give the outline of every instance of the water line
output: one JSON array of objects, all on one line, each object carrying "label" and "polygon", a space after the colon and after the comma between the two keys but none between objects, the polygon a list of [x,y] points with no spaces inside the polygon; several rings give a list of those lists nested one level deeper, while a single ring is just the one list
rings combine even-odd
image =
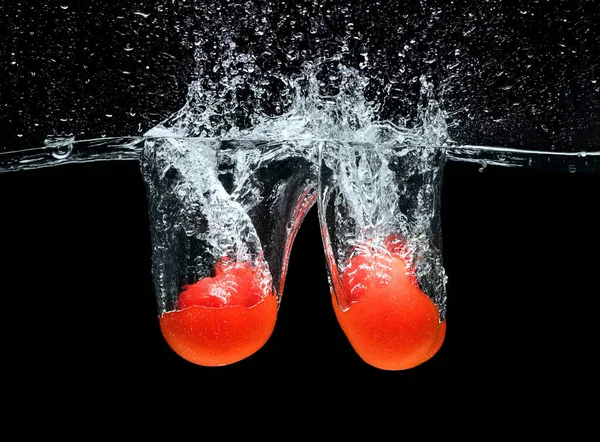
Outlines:
[{"label": "water line", "polygon": [[[0,173],[5,172],[27,170],[70,164],[105,161],[138,160],[145,143],[154,137],[113,137],[74,141],[70,140],[30,149],[0,153]],[[463,145],[447,146],[446,152],[447,160],[480,164],[484,170],[486,166],[523,167],[555,171],[600,173],[600,151],[588,152],[581,151],[575,152],[540,151],[491,146]]]}]

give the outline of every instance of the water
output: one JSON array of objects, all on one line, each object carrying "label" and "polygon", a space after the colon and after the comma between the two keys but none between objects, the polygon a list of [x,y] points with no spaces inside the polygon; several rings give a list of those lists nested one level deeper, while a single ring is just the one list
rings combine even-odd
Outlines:
[{"label": "water", "polygon": [[[261,83],[245,83],[254,71],[254,59],[237,51],[235,45],[229,44],[224,55],[226,74],[218,84],[201,82],[191,84],[185,106],[142,136],[75,141],[73,137],[48,136],[43,147],[0,154],[0,171],[23,170],[69,163],[140,159],[148,191],[153,249],[153,270],[159,313],[176,309],[180,287],[212,275],[216,264],[223,257],[259,267],[265,296],[272,291],[281,299],[292,241],[305,214],[315,200],[320,175],[322,199],[332,186],[343,201],[344,210],[335,202],[336,214],[328,213],[327,203],[321,204],[323,232],[328,233],[326,247],[332,285],[337,271],[343,272],[351,250],[366,246],[382,251],[389,235],[398,235],[408,242],[407,262],[414,267],[420,287],[436,303],[442,320],[446,315],[446,275],[442,264],[440,218],[441,179],[445,160],[480,163],[480,173],[490,166],[524,167],[575,172],[600,172],[600,152],[557,152],[456,144],[449,136],[448,116],[435,92],[434,86],[424,75],[420,79],[420,99],[416,109],[417,121],[409,127],[404,120],[382,120],[379,116],[380,106],[365,96],[369,81],[361,71],[343,64],[339,56],[304,63],[302,73],[279,78],[287,91],[277,96]],[[286,98],[286,108],[275,115],[267,115],[264,105]],[[250,104],[231,99],[239,86],[249,87]],[[383,258],[374,273],[384,281],[390,267]],[[330,185],[323,187],[323,176],[329,174]],[[240,106],[246,111],[240,120]]]},{"label": "water", "polygon": [[[174,48],[161,52],[170,64],[159,72],[179,84],[186,77],[187,94],[159,93],[149,86],[144,91],[153,96],[146,106],[104,106],[100,96],[90,116],[102,129],[80,123],[85,107],[65,114],[57,85],[44,89],[54,101],[46,108],[59,119],[45,129],[45,141],[26,145],[32,149],[13,149],[31,138],[22,127],[7,151],[0,153],[0,173],[89,162],[128,160],[139,161],[148,192],[153,254],[153,274],[160,314],[175,309],[180,287],[212,275],[216,263],[224,257],[259,268],[265,296],[272,292],[281,300],[291,245],[302,219],[319,194],[322,230],[328,234],[325,246],[333,285],[332,267],[343,269],[350,250],[360,247],[382,249],[390,235],[400,235],[407,243],[406,259],[414,266],[420,287],[436,303],[442,320],[446,313],[446,276],[441,258],[441,223],[439,207],[441,179],[446,161],[477,163],[483,175],[495,166],[553,170],[571,174],[600,172],[597,131],[599,90],[595,80],[594,31],[580,18],[593,13],[591,2],[581,4],[576,14],[566,7],[545,10],[537,3],[523,11],[500,1],[469,10],[435,1],[364,5],[306,1],[293,5],[265,2],[212,1],[167,7],[176,23],[172,30],[183,42],[186,76],[176,72]],[[119,79],[99,89],[110,91],[110,84],[138,86],[123,78],[141,78],[141,86],[154,84],[145,72],[153,64],[140,58],[119,70]],[[143,27],[148,19],[157,20],[163,9],[149,13],[137,7],[130,12],[132,25]],[[126,40],[117,52],[130,61],[144,49]],[[375,263],[377,277],[383,280],[390,276],[384,251]],[[84,98],[101,80],[90,77],[79,89]],[[28,109],[17,109],[29,117],[31,133],[40,124]],[[14,53],[12,67],[22,70],[24,54]],[[117,137],[116,121],[126,121],[126,136]],[[71,53],[57,61],[68,66]],[[514,38],[515,29],[528,29]],[[137,95],[129,90],[124,101]]]}]

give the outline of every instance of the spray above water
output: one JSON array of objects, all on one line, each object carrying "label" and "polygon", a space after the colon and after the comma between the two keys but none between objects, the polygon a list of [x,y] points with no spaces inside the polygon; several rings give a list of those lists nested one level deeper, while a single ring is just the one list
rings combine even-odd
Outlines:
[{"label": "spray above water", "polygon": [[252,57],[244,54],[228,54],[222,65],[228,67],[230,73],[216,83],[205,80],[198,80],[191,85],[186,106],[145,135],[154,136],[196,137],[249,140],[300,140],[309,141],[332,140],[343,142],[382,144],[390,143],[425,146],[442,146],[448,143],[446,115],[435,98],[433,84],[427,81],[426,76],[420,76],[421,98],[417,111],[419,117],[418,123],[411,128],[405,127],[402,117],[396,121],[380,119],[379,115],[380,105],[366,98],[365,93],[370,81],[357,69],[344,65],[340,56],[305,63],[300,74],[287,76],[280,74],[269,74],[267,79],[251,81],[247,76],[257,68]]}]

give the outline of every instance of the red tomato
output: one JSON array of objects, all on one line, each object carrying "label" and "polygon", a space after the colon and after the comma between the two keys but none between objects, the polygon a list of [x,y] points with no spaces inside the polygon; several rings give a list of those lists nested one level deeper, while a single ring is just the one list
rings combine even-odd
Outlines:
[{"label": "red tomato", "polygon": [[159,319],[162,333],[166,340],[176,353],[185,359],[196,364],[206,366],[219,366],[235,363],[251,355],[261,348],[269,338],[275,326],[278,307],[276,296],[271,294],[265,294],[261,286],[261,278],[256,269],[247,263],[228,264],[222,260],[217,264],[215,276],[203,278],[194,284],[184,286],[178,298],[178,310],[164,313]]},{"label": "red tomato", "polygon": [[[391,260],[381,255],[359,252],[351,258],[348,266],[341,276],[341,284],[335,285],[339,296],[345,297],[348,307],[345,311],[340,308],[334,294],[332,298],[336,317],[354,349],[364,361],[378,368],[389,370],[400,370],[412,368],[430,359],[440,348],[444,340],[446,329],[446,320],[440,323],[438,309],[434,302],[419,289],[413,271],[409,268],[399,252],[405,253],[407,249],[394,240],[385,242],[392,253]],[[386,273],[388,278],[377,278],[372,264],[376,262],[387,267]]]}]

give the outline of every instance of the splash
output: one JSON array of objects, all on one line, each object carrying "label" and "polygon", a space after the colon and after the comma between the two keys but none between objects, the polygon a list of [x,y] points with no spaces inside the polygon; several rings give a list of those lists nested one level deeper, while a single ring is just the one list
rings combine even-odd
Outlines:
[{"label": "splash", "polygon": [[408,128],[405,118],[400,117],[395,120],[380,118],[381,104],[366,98],[366,92],[371,80],[359,70],[345,64],[340,56],[303,63],[301,74],[285,76],[281,73],[268,72],[259,80],[253,75],[257,69],[255,56],[235,52],[235,44],[231,43],[229,51],[220,64],[224,75],[216,81],[206,78],[193,82],[190,87],[186,104],[182,109],[148,132],[147,136],[203,137],[210,138],[250,140],[334,140],[341,142],[380,144],[398,143],[403,145],[442,146],[449,144],[447,116],[435,94],[435,87],[424,75],[420,77],[421,98],[417,107],[418,123]]},{"label": "splash", "polygon": [[[393,344],[397,330],[412,329],[402,350],[382,362],[379,353],[390,353],[387,348],[370,345],[372,335],[367,336],[364,346],[374,348],[375,357],[360,355],[371,364],[385,369],[404,369],[423,363],[437,351],[438,328],[445,323],[445,277],[439,247],[427,238],[429,233],[436,237],[439,213],[434,210],[439,199],[429,176],[441,170],[444,157],[436,154],[448,141],[446,116],[435,97],[433,84],[421,75],[421,98],[417,107],[418,124],[408,127],[403,119],[393,120],[381,118],[381,104],[366,97],[370,79],[358,69],[344,63],[341,54],[303,62],[299,73],[284,74],[282,68],[262,72],[255,56],[238,50],[232,39],[225,39],[223,56],[211,71],[191,84],[186,104],[181,110],[147,133],[147,137],[165,137],[162,152],[167,163],[181,162],[181,151],[174,146],[191,145],[189,156],[198,155],[198,150],[206,150],[212,155],[222,149],[224,140],[231,140],[237,153],[244,153],[246,143],[285,144],[282,167],[290,169],[310,189],[318,188],[322,232],[328,259],[328,268],[335,309],[343,304],[343,316],[338,318],[348,336],[352,336],[372,311],[360,313],[360,307],[367,301],[387,310],[393,324],[382,323],[378,333],[389,333]],[[283,282],[294,232],[282,252],[269,258],[271,245],[258,235],[248,236],[254,225],[236,227],[246,212],[251,213],[255,204],[247,205],[244,197],[233,189],[228,194],[215,175],[212,181],[203,175],[220,167],[187,167],[180,179],[198,183],[195,200],[202,200],[201,195],[222,195],[244,209],[237,218],[230,202],[227,210],[215,213],[210,204],[204,204],[209,228],[199,236],[218,239],[221,226],[233,226],[235,235],[227,235],[227,244],[256,243],[257,250],[267,250],[266,268]],[[337,262],[342,271],[347,270],[347,254],[362,248],[367,251],[390,238],[399,233],[407,247],[404,259],[414,268],[417,279],[407,284],[398,265],[375,266],[373,296],[353,307],[343,301],[337,280]],[[162,323],[163,334],[179,354],[194,363],[212,365],[212,349],[204,347],[209,322],[203,318],[187,318],[184,329],[199,329],[198,336],[179,346],[180,330],[171,329],[170,323]],[[255,150],[255,162],[248,163],[238,155],[227,163],[234,164],[233,183],[246,194],[261,194],[272,177],[281,175],[275,171],[261,181],[255,179],[259,167],[272,161],[267,149]],[[385,305],[390,294],[378,293],[383,285],[392,293],[403,293],[408,286],[426,308],[429,327],[417,330],[405,321],[407,310],[405,303]],[[165,275],[171,276],[177,289],[181,279],[175,271],[167,271],[173,254],[162,255],[161,250],[170,250],[168,246],[155,249],[154,263],[160,277],[155,284],[160,292]],[[158,296],[164,300],[161,319],[184,314],[167,306],[174,303],[181,309],[187,292],[177,295],[177,290],[164,290]],[[169,167],[157,166],[151,157],[157,152],[155,147],[144,150],[145,166],[165,170]],[[305,160],[311,162],[316,173],[302,177],[301,169],[292,165]],[[150,200],[174,193],[160,191],[162,180],[149,187]],[[190,355],[180,350],[191,346],[191,342],[203,342],[197,354]],[[202,277],[194,284],[206,292],[210,278]],[[218,361],[229,364],[241,356],[219,355]],[[344,315],[358,312],[358,322],[348,325]],[[218,327],[227,329],[238,321],[230,318]],[[186,213],[188,204],[184,203],[179,210],[168,210],[164,213]],[[261,346],[275,321],[269,321],[268,332],[257,341]],[[216,242],[217,255],[222,255],[227,248]],[[423,322],[423,312],[414,313],[415,322]],[[326,201],[331,198],[333,208],[327,216]],[[190,261],[191,256],[175,257],[176,262]],[[442,162],[427,161],[430,156],[441,157]],[[360,282],[369,287],[370,274]],[[217,140],[218,147],[209,147],[211,140]],[[419,341],[418,355],[411,348]],[[280,295],[284,286],[275,283]],[[212,267],[203,265],[203,274]],[[271,213],[273,208],[265,207],[265,213]],[[337,188],[330,196],[328,188]],[[244,356],[257,350],[254,346]],[[306,206],[304,199],[297,208]],[[171,331],[179,338],[172,340]],[[265,217],[258,213],[257,221]]]}]

